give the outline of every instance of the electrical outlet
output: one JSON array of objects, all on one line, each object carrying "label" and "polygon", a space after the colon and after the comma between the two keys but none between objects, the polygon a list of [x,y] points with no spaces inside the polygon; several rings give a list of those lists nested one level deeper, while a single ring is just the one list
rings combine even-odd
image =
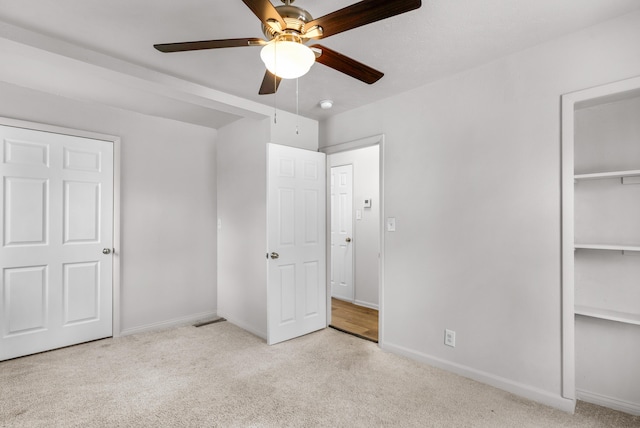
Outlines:
[{"label": "electrical outlet", "polygon": [[451,330],[445,329],[445,337],[444,344],[448,346],[455,347],[455,331]]}]

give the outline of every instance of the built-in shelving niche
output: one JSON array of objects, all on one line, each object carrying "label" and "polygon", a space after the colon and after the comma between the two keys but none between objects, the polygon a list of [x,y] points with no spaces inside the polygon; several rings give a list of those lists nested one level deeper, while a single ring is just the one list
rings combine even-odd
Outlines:
[{"label": "built-in shelving niche", "polygon": [[640,288],[640,78],[563,96],[563,270],[564,326],[563,395],[568,398],[576,398],[635,414],[640,414]]},{"label": "built-in shelving niche", "polygon": [[[575,313],[584,316],[588,316],[606,320],[640,325],[640,249],[631,252],[624,247],[607,246],[611,249],[577,248],[575,254]],[[592,246],[596,247],[608,247],[606,246]]]}]

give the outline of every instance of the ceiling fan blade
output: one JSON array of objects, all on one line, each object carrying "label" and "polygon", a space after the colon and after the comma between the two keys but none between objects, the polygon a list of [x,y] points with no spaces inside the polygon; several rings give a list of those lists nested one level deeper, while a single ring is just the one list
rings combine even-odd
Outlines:
[{"label": "ceiling fan blade", "polygon": [[320,45],[317,44],[310,46],[311,49],[321,51],[320,55],[316,57],[316,62],[317,62],[341,72],[368,84],[372,84],[379,80],[385,74],[353,59]]},{"label": "ceiling fan blade", "polygon": [[271,94],[275,94],[282,79],[279,77],[275,76],[267,70],[266,71],[259,91],[259,95],[264,95]]},{"label": "ceiling fan blade", "polygon": [[322,36],[315,38],[325,38],[332,35],[368,24],[410,11],[421,7],[421,0],[364,0],[311,21],[305,25],[305,30],[311,30],[314,26],[319,26],[323,28]]},{"label": "ceiling fan blade", "polygon": [[268,21],[274,21],[279,23],[282,30],[286,28],[286,24],[284,20],[273,5],[269,0],[242,0],[262,22],[268,25]]},{"label": "ceiling fan blade", "polygon": [[197,41],[161,44],[155,44],[154,46],[158,51],[166,53],[175,52],[211,49],[250,46],[258,46],[266,44],[267,42],[259,38],[241,38],[237,39],[227,39],[203,41]]}]

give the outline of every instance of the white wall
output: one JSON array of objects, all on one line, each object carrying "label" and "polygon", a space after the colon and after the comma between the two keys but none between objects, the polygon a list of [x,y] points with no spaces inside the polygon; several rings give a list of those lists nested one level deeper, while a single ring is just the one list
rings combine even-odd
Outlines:
[{"label": "white wall", "polygon": [[243,119],[221,128],[218,135],[217,154],[217,175],[218,218],[222,226],[218,231],[218,311],[219,315],[261,337],[266,337],[267,306],[266,301],[266,284],[267,268],[265,256],[266,252],[266,145],[269,133],[269,118],[259,121],[248,119]]},{"label": "white wall", "polygon": [[263,338],[267,337],[267,262],[266,258],[267,248],[267,209],[267,161],[266,144],[270,142],[312,150],[318,150],[318,122],[279,111],[276,124],[271,117],[260,120],[242,119],[219,129],[217,144],[217,173],[218,217],[222,226],[218,233],[218,314],[231,322]]},{"label": "white wall", "polygon": [[[356,210],[360,210],[363,218],[354,221],[354,268],[355,290],[355,303],[361,305],[378,309],[379,299],[379,286],[378,273],[380,221],[379,174],[379,145],[328,155],[327,160],[330,166],[353,164],[353,201],[354,219]],[[372,199],[371,208],[364,208],[364,198]]]},{"label": "white wall", "polygon": [[121,250],[121,327],[124,333],[133,332],[214,315],[217,305],[216,299],[215,160],[215,130],[173,121],[71,100],[26,89],[0,82],[0,116],[114,135],[121,137]]},{"label": "white wall", "polygon": [[284,111],[278,111],[276,121],[271,118],[267,120],[270,128],[270,132],[267,136],[267,142],[310,150],[317,151],[318,147],[318,133],[319,125],[317,121],[298,116]]},{"label": "white wall", "polygon": [[[412,91],[333,117],[321,124],[321,145],[327,145],[385,133],[385,215],[397,218],[397,232],[385,235],[384,298],[384,347],[570,411],[574,403],[561,397],[561,371],[560,98],[561,94],[640,74],[640,13],[636,12],[527,50]],[[444,328],[456,330],[456,348],[443,346]]]}]

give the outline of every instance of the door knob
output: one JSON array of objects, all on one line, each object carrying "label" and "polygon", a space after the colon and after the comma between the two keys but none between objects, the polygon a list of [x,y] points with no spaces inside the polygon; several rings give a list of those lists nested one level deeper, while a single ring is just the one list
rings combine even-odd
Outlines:
[{"label": "door knob", "polygon": [[104,248],[102,251],[102,253],[107,255],[111,253],[112,250],[109,248]]},{"label": "door knob", "polygon": [[348,243],[351,242],[351,238],[349,237],[348,237],[344,240]]},{"label": "door knob", "polygon": [[272,260],[273,259],[277,259],[279,258],[279,254],[276,252],[271,252],[270,256]]}]

